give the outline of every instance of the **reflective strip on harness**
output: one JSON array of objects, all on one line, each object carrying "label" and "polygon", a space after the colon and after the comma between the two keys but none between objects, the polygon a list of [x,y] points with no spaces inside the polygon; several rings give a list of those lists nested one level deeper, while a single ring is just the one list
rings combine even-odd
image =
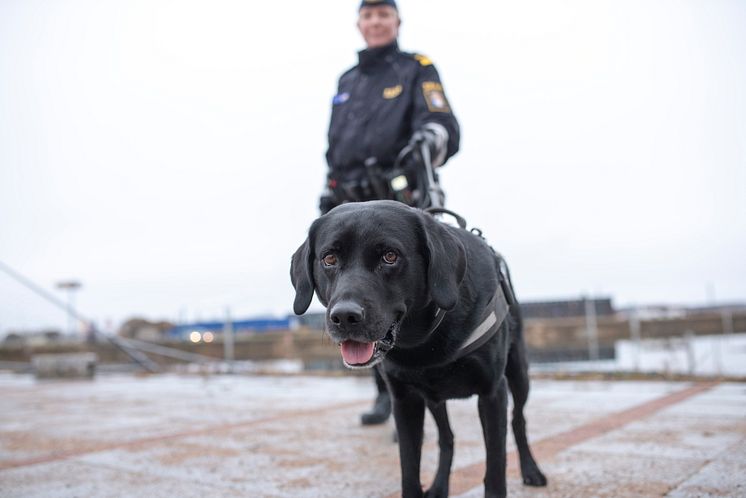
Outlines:
[{"label": "reflective strip on harness", "polygon": [[466,349],[478,339],[488,332],[491,327],[496,323],[497,319],[494,311],[492,311],[485,320],[477,329],[473,331],[471,335],[467,340],[462,347],[462,349]]},{"label": "reflective strip on harness", "polygon": [[507,315],[509,307],[501,286],[499,284],[496,292],[487,308],[489,311],[487,315],[477,327],[469,336],[457,353],[457,357],[463,357],[478,349],[488,341],[496,334]]}]

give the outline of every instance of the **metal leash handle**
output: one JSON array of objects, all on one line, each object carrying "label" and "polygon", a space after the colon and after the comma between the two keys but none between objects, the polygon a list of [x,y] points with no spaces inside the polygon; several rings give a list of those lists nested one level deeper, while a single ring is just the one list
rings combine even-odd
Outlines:
[{"label": "metal leash handle", "polygon": [[430,202],[430,208],[444,208],[444,193],[435,179],[434,171],[432,165],[429,146],[427,142],[423,140],[420,145],[420,152],[427,177],[427,191]]},{"label": "metal leash handle", "polygon": [[[444,192],[435,178],[435,175],[431,160],[430,150],[427,142],[424,140],[418,143],[410,143],[401,150],[394,163],[394,169],[400,168],[404,158],[416,151],[416,146],[419,145],[420,158],[425,171],[424,179],[419,171],[417,177],[420,182],[428,185],[420,185],[419,190],[424,194],[418,203],[423,210],[428,207],[437,208],[443,208],[445,197]],[[426,203],[429,198],[429,207]]]}]

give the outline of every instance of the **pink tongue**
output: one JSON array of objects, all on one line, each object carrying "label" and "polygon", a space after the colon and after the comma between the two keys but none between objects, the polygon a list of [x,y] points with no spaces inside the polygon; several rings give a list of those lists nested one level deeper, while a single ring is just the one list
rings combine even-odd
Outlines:
[{"label": "pink tongue", "polygon": [[348,340],[341,343],[341,353],[345,362],[350,365],[363,364],[369,361],[373,357],[375,343],[366,343]]}]

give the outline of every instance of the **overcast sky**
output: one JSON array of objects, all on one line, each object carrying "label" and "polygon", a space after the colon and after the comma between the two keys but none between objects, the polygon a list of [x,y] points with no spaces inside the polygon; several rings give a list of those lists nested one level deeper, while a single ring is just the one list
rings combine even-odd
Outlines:
[{"label": "overcast sky", "polygon": [[[58,295],[54,282],[74,277],[84,284],[76,300],[81,311],[106,326],[136,315],[153,319],[190,320],[220,317],[228,307],[235,316],[289,314],[293,295],[288,275],[290,257],[317,213],[317,200],[326,170],[324,156],[330,104],[339,74],[354,63],[362,43],[355,27],[357,0],[259,2],[208,0],[0,0],[0,260]],[[509,260],[520,299],[574,298],[584,293],[613,297],[616,305],[746,300],[746,3],[742,0],[635,0],[449,2],[440,0],[400,0],[402,49],[424,53],[434,60],[462,129],[462,151],[447,164],[441,176],[450,208],[463,214]],[[0,273],[0,332],[16,328],[65,327],[64,314]]]}]

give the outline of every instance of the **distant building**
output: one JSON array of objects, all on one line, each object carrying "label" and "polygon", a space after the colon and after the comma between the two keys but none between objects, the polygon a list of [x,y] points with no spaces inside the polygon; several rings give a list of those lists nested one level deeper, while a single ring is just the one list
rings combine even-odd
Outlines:
[{"label": "distant building", "polygon": [[324,330],[325,326],[325,312],[310,312],[300,316],[292,316],[291,321],[296,325],[301,327],[305,327],[314,330]]},{"label": "distant building", "polygon": [[125,338],[149,341],[157,341],[163,339],[168,331],[174,327],[172,323],[163,321],[155,322],[140,318],[132,318],[123,323],[118,332],[118,335]]},{"label": "distant building", "polygon": [[[574,300],[540,301],[530,302],[521,302],[520,304],[523,317],[529,319],[543,319],[577,317],[586,315],[586,300],[582,299],[576,299]],[[590,299],[597,316],[606,316],[615,314],[615,310],[610,298]]]},{"label": "distant building", "polygon": [[[238,320],[231,322],[234,334],[263,332],[274,330],[289,330],[291,326],[289,317],[276,319],[274,318],[267,318]],[[203,335],[207,332],[209,332],[216,336],[223,334],[226,323],[222,321],[214,321],[210,322],[200,322],[173,326],[166,331],[165,335],[169,338],[173,339],[188,340],[193,332],[197,332]]]},{"label": "distant building", "polygon": [[718,314],[726,318],[734,314],[746,312],[746,303],[740,302],[732,302],[713,305],[705,305],[695,306],[664,304],[649,304],[626,308],[618,310],[621,315],[625,317],[630,317],[634,315],[637,319],[644,320],[659,320],[683,318],[711,314]]},{"label": "distant building", "polygon": [[[585,315],[585,300],[581,299],[574,300],[540,301],[530,302],[521,302],[520,305],[524,318],[547,319],[556,318],[581,317]],[[316,330],[324,330],[325,326],[325,312],[312,312],[299,316],[291,316],[290,319],[294,325],[305,327]],[[614,315],[616,312],[610,298],[591,299],[597,316],[603,316]]]},{"label": "distant building", "polygon": [[38,331],[10,331],[3,340],[3,345],[10,347],[27,347],[46,346],[59,343],[65,341],[66,337],[58,330],[40,330]]}]

